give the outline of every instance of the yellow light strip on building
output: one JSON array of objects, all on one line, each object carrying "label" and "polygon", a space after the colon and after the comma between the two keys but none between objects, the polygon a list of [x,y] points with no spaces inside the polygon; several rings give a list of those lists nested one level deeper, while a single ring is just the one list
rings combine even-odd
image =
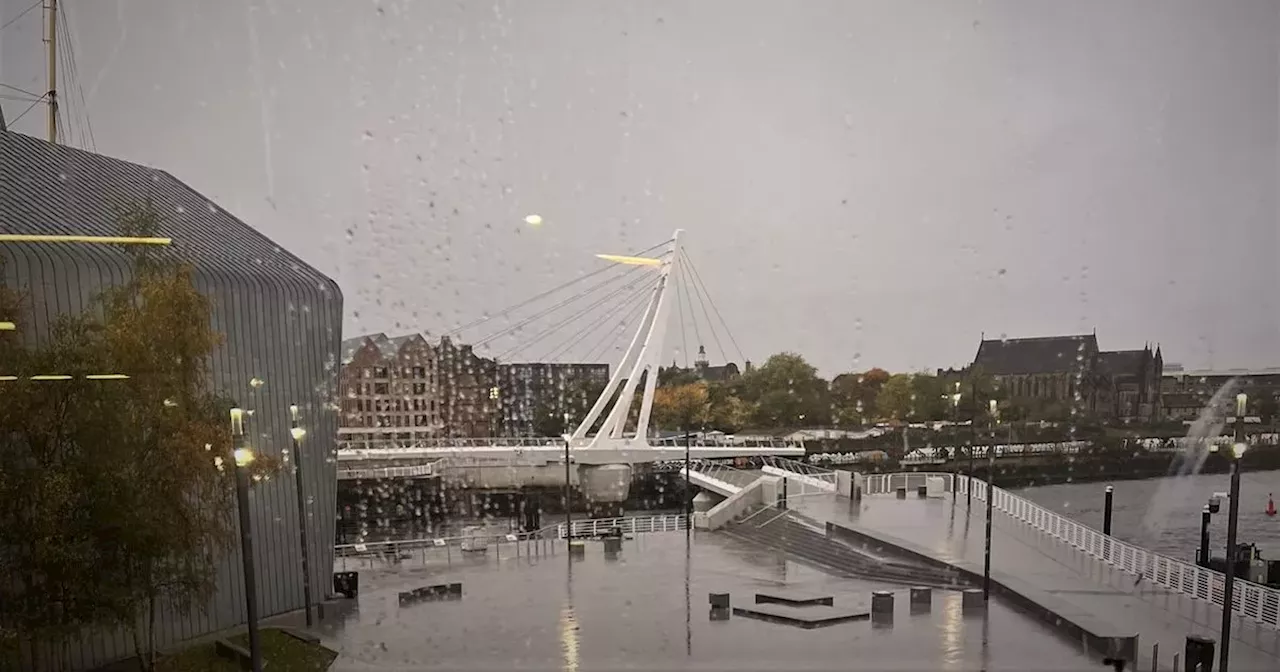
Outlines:
[{"label": "yellow light strip on building", "polygon": [[597,254],[596,257],[607,261],[630,265],[657,266],[662,265],[662,260],[653,258],[628,256],[605,254]]},{"label": "yellow light strip on building", "polygon": [[0,381],[6,382],[19,380],[16,376],[0,375]]},{"label": "yellow light strip on building", "polygon": [[100,244],[149,245],[171,245],[172,238],[160,237],[97,236],[79,235],[47,235],[25,234],[0,234],[0,243],[77,243]]},{"label": "yellow light strip on building", "polygon": [[0,331],[12,331],[16,330],[16,325],[12,322],[0,321]]},{"label": "yellow light strip on building", "polygon": [[34,381],[63,381],[72,379],[72,376],[68,375],[62,375],[58,374],[54,375],[47,375],[39,375],[31,376],[30,379]]},{"label": "yellow light strip on building", "polygon": [[[63,381],[72,380],[75,376],[63,374],[44,374],[40,375],[29,376],[31,381]],[[126,380],[130,379],[130,375],[117,373],[115,374],[91,374],[83,376],[87,380],[98,380],[102,381],[111,380]],[[19,376],[7,375],[0,375],[0,382],[10,382],[19,380]]]},{"label": "yellow light strip on building", "polygon": [[125,380],[131,378],[125,374],[91,374],[84,377],[89,380]]}]

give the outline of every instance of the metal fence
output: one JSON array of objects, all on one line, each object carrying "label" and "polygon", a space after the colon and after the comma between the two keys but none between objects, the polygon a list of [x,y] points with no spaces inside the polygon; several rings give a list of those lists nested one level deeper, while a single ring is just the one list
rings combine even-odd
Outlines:
[{"label": "metal fence", "polygon": [[[997,487],[992,487],[992,507],[1019,522],[1112,567],[1179,594],[1208,602],[1220,608],[1224,606],[1225,574],[1190,563],[1174,559],[1125,542],[1046,509],[1026,499]],[[864,480],[864,494],[883,494],[892,492],[897,488],[924,484],[927,477],[943,477],[957,495],[967,494],[969,488],[973,487],[973,499],[986,502],[988,488],[986,482],[950,473],[917,472],[869,475]],[[1254,583],[1237,579],[1233,597],[1232,610],[1242,617],[1261,625],[1280,630],[1280,591]]]},{"label": "metal fence", "polygon": [[[397,564],[405,561],[427,563],[436,562],[450,564],[470,558],[490,555],[496,559],[554,555],[557,551],[556,543],[565,539],[565,524],[560,522],[529,533],[506,533],[487,530],[452,537],[409,539],[335,545],[335,564],[346,570],[350,565],[371,564]],[[680,513],[603,519],[572,520],[573,537],[595,537],[619,531],[626,535],[678,531],[688,528],[687,518]]]}]

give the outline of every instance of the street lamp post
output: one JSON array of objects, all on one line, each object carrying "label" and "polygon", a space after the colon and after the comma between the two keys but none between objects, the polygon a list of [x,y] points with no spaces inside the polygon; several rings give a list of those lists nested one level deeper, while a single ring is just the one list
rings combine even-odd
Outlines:
[{"label": "street lamp post", "polygon": [[995,459],[996,425],[998,424],[998,412],[996,400],[990,400],[989,405],[991,417],[991,442],[988,448],[988,466],[986,494],[986,506],[984,565],[983,592],[984,602],[989,602],[992,540],[993,508],[994,495],[993,488],[993,482]]},{"label": "street lamp post", "polygon": [[976,394],[976,379],[971,382],[971,400],[974,410],[971,417],[971,442],[967,449],[968,455],[968,486],[966,504],[966,517],[971,509],[973,487],[974,461],[973,452],[976,442],[977,395]]},{"label": "street lamp post", "polygon": [[248,467],[254,459],[252,451],[244,445],[244,410],[237,407],[231,409],[230,413],[236,493],[243,567],[249,647],[252,672],[262,672],[262,661],[258,626],[256,584],[248,495],[249,483]]},{"label": "street lamp post", "polygon": [[959,413],[958,408],[961,397],[960,390],[961,383],[957,381],[955,384],[955,392],[949,397],[952,404],[952,421],[953,439],[955,446],[952,452],[953,471],[952,494],[953,512],[957,502],[958,493],[957,488],[959,481],[959,474],[960,470],[959,463]]},{"label": "street lamp post", "polygon": [[299,426],[300,413],[298,405],[291,405],[289,409],[291,418],[291,432],[295,477],[301,557],[301,564],[303,584],[305,617],[307,628],[313,627],[309,545],[308,540],[306,506],[301,441],[306,431]]},{"label": "street lamp post", "polygon": [[565,467],[564,476],[564,500],[566,535],[566,539],[567,543],[571,543],[573,537],[572,530],[571,505],[570,464],[570,447],[572,436],[568,431],[568,427],[569,413],[564,413],[564,425],[566,429],[566,433],[562,435],[564,442],[564,463]]},{"label": "street lamp post", "polygon": [[684,462],[684,471],[685,473],[683,497],[687,542],[691,534],[692,524],[691,516],[692,514],[692,500],[690,496],[691,489],[690,474],[691,460],[690,462],[691,443],[690,432],[686,428],[684,445],[685,449]]},{"label": "street lamp post", "polygon": [[1237,562],[1237,534],[1239,510],[1240,470],[1240,459],[1248,448],[1244,427],[1247,403],[1247,394],[1241,393],[1236,396],[1235,442],[1232,448],[1232,464],[1230,484],[1225,577],[1223,610],[1220,647],[1220,672],[1228,672],[1233,606],[1234,581]]}]

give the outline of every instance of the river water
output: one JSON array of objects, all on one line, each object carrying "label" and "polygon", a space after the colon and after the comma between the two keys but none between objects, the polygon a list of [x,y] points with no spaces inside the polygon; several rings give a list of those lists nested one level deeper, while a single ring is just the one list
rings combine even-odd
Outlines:
[{"label": "river water", "polygon": [[[1213,492],[1228,492],[1230,483],[1229,474],[1201,475],[1114,482],[1112,534],[1121,539],[1178,559],[1193,561],[1199,544],[1201,510]],[[1274,494],[1280,507],[1280,471],[1244,472],[1241,477],[1241,506],[1239,519],[1238,538],[1241,543],[1255,543],[1265,559],[1280,560],[1280,516],[1268,517],[1265,513],[1269,494]],[[1103,517],[1105,482],[1030,487],[1015,492],[1044,507],[1101,530]],[[1213,516],[1210,529],[1211,552],[1216,556],[1225,555],[1228,503],[1224,498],[1220,513]]]}]

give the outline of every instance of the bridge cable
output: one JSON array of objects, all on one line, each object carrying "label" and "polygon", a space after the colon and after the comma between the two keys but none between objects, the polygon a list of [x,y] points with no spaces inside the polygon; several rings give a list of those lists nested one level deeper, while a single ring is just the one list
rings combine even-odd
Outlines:
[{"label": "bridge cable", "polygon": [[[538,334],[531,340],[508,350],[494,358],[500,361],[506,360],[510,356],[528,349],[565,325],[581,317],[625,291],[635,289],[635,282],[617,288],[581,310],[552,325]],[[646,285],[656,284],[655,280],[646,283]]]},{"label": "bridge cable", "polygon": [[577,332],[550,352],[547,359],[557,361],[588,336],[596,332],[599,328],[608,323],[612,317],[638,300],[643,298],[651,291],[652,286],[641,288],[626,299],[618,303],[603,315],[596,320]]},{"label": "bridge cable", "polygon": [[483,338],[474,343],[473,346],[477,347],[491,342],[497,338],[515,331],[590,294],[646,268],[642,266],[633,266],[627,271],[600,282],[526,318],[513,324],[506,328]]},{"label": "bridge cable", "polygon": [[[703,343],[693,305],[689,297],[689,284],[693,281],[687,270],[687,260],[682,257],[679,262],[679,267],[681,272],[681,276],[684,281],[679,284],[678,289],[684,293],[684,301],[688,306],[690,321],[692,323],[698,345],[701,347]],[[687,359],[686,355],[686,368],[689,368]]]},{"label": "bridge cable", "polygon": [[38,0],[30,6],[2,24],[0,24],[0,31],[8,27],[20,19],[35,8],[41,6],[44,2],[44,0]]},{"label": "bridge cable", "polygon": [[599,360],[613,345],[617,344],[619,335],[629,333],[628,325],[640,313],[642,308],[648,305],[648,301],[640,301],[617,323],[618,329],[606,331],[605,336],[587,351],[586,361],[590,362]]},{"label": "bridge cable", "polygon": [[65,44],[66,55],[69,66],[70,80],[79,99],[78,110],[83,124],[81,128],[82,139],[87,136],[89,149],[96,152],[96,141],[85,98],[72,38],[73,29],[70,24],[69,8],[64,5],[58,25],[63,34],[60,45]]},{"label": "bridge cable", "polygon": [[727,335],[738,355],[745,363],[745,356],[740,348],[727,323],[724,319],[709,292],[706,288],[698,272],[691,259],[689,259],[686,252],[685,257],[697,283],[701,288],[717,317],[720,321]]},{"label": "bridge cable", "polygon": [[708,327],[710,331],[720,357],[722,361],[728,361],[717,332],[714,321],[712,320],[703,295],[695,283],[694,288],[694,293],[698,300],[703,313],[704,317],[708,323]]},{"label": "bridge cable", "polygon": [[[561,290],[592,277],[614,269],[617,267],[611,264],[568,281],[495,313],[477,319],[462,325],[444,333],[443,336],[453,336],[465,330],[501,316],[506,315]],[[667,245],[672,241],[668,240],[632,254],[631,256],[641,256]]]},{"label": "bridge cable", "polygon": [[[684,318],[684,302],[679,291],[675,291],[676,297],[677,309],[679,316],[681,343],[681,350],[684,356],[684,368],[689,369],[689,356],[687,344],[685,323]],[[681,287],[685,284],[682,279],[684,275],[681,264],[677,264],[675,271],[677,272],[676,281]]]}]

